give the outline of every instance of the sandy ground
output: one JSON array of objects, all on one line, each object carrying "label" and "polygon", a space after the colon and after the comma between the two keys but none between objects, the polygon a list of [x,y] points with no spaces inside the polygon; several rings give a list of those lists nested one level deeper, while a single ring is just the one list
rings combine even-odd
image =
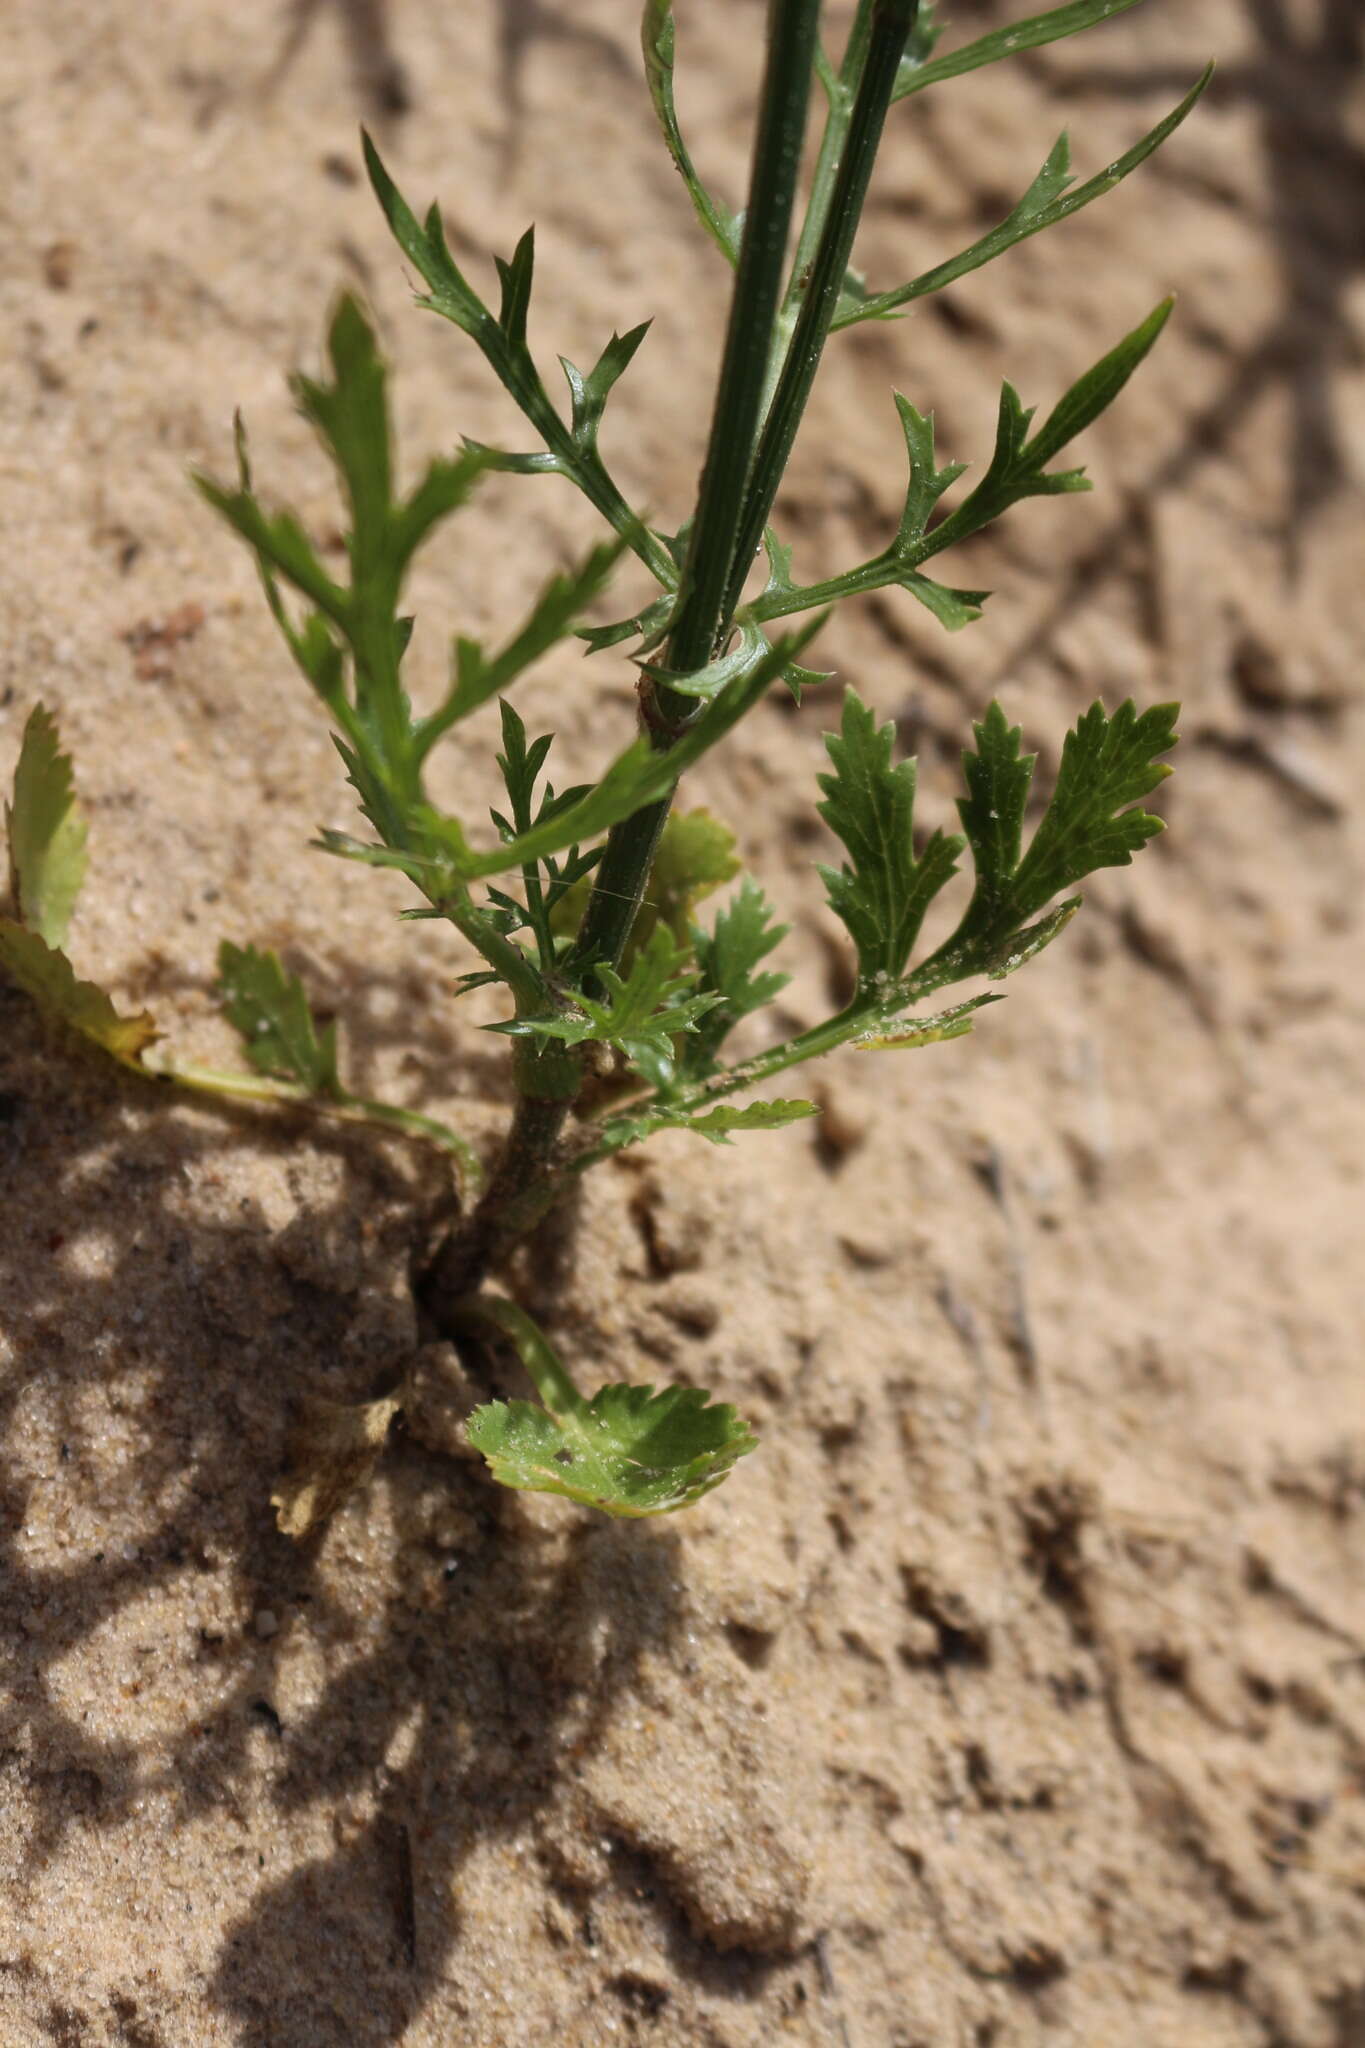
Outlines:
[{"label": "sandy ground", "polygon": [[[781,507],[799,568],[820,575],[882,544],[903,483],[891,385],[936,410],[945,454],[983,457],[1001,375],[1044,402],[1171,287],[1178,321],[1086,451],[1096,496],[1028,507],[951,570],[997,590],[987,621],[952,640],[899,597],[848,609],[825,648],[920,752],[927,821],[948,818],[967,721],[997,691],[1052,769],[1065,724],[1092,698],[1181,696],[1186,707],[1167,835],[1136,869],[1100,879],[1080,922],[967,1041],[897,1060],[842,1056],[818,1077],[827,1119],[715,1155],[678,1137],[611,1169],[523,1261],[517,1284],[588,1378],[692,1377],[744,1405],[765,1440],[728,1485],[685,1518],[637,1527],[494,1491],[458,1448],[458,1367],[417,1327],[408,1266],[449,1199],[439,1160],[394,1140],[167,1101],[49,1045],[23,999],[0,990],[1,1383],[0,2030],[4,2048],[606,2048],[1358,2048],[1365,2040],[1365,1398],[1361,1375],[1361,663],[1365,644],[1365,90],[1357,0],[1154,0],[1109,28],[898,110],[860,253],[887,284],[979,233],[1020,190],[1065,122],[1084,172],[1135,139],[1214,52],[1221,81],[1169,151],[1112,198],[906,321],[837,344]],[[93,876],[72,940],[79,966],[153,1009],[181,1052],[228,1054],[209,990],[219,937],[279,946],[341,1023],[351,1073],[490,1141],[503,1054],[450,1004],[454,935],[397,922],[398,886],[307,850],[316,823],[350,823],[325,728],[281,659],[246,560],[185,486],[190,462],[227,467],[233,406],[248,413],[262,479],[334,533],[331,484],[284,392],[342,284],[368,296],[397,365],[397,416],[410,451],[518,432],[470,348],[408,305],[404,275],[354,167],[362,113],[415,198],[441,192],[458,251],[480,278],[532,216],[541,236],[534,342],[584,362],[612,328],[658,314],[607,437],[626,486],[665,519],[687,509],[723,308],[723,280],[644,113],[631,10],[603,0],[321,0],[292,23],[280,0],[168,0],[156,11],[12,0],[0,22],[0,772],[37,697],[57,708],[91,812]],[[783,1024],[814,1022],[846,968],[812,865],[828,851],[810,810],[827,702],[762,712],[690,792],[741,823],[745,855],[792,921]],[[449,630],[495,630],[593,529],[558,484],[499,479],[416,578],[416,691],[435,689]],[[267,1501],[300,1396],[364,1397],[416,1357],[422,1398],[370,1487],[305,1546],[276,1534]],[[701,162],[737,197],[761,10],[683,3],[681,95]],[[629,669],[547,661],[521,698],[582,770],[629,730]],[[482,717],[444,771],[467,815],[489,801],[495,722]],[[962,4],[949,36],[963,38],[1008,10]]]}]

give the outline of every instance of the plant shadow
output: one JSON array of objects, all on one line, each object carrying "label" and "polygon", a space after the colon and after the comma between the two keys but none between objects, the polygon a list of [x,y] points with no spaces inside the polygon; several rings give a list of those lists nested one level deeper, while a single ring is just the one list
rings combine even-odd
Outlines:
[{"label": "plant shadow", "polygon": [[[276,1824],[288,1842],[284,1874],[240,1888],[210,1853],[211,1894],[226,1900],[206,1999],[244,2043],[394,2043],[440,1985],[444,2011],[462,2009],[451,1959],[461,1936],[461,1874],[487,1843],[546,1855],[538,1822],[566,1772],[591,1753],[641,1654],[668,1646],[682,1624],[677,1542],[670,1532],[561,1516],[541,1522],[470,1463],[399,1436],[351,1527],[339,1564],[331,1530],[296,1545],[276,1533],[267,1502],[293,1403],[311,1393],[362,1400],[393,1380],[421,1337],[405,1276],[413,1239],[446,1193],[437,1156],[372,1135],[309,1127],[305,1146],[284,1122],[218,1116],[51,1049],[23,998],[0,988],[0,1164],[7,1196],[0,1371],[0,1631],[10,1667],[0,1709],[0,1784],[18,1784],[28,1832],[21,1888],[75,1844],[126,1844],[150,1806],[174,1835],[223,1841],[236,1830],[267,1852]],[[157,1617],[150,1691],[164,1678],[184,1710],[142,1707],[137,1676],[100,1697],[101,1654],[125,1676],[140,1612]],[[72,2001],[48,2013],[50,2039],[86,2039]],[[300,1655],[315,1675],[300,1691]],[[152,2015],[135,2022],[157,2042]]]}]

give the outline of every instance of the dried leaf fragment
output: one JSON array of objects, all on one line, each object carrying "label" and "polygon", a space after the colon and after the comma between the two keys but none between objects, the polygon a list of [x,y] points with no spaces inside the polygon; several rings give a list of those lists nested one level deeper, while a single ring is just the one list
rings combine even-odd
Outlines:
[{"label": "dried leaf fragment", "polygon": [[289,1468],[270,1498],[281,1533],[298,1539],[320,1526],[369,1478],[384,1446],[391,1425],[402,1404],[402,1391],[364,1404],[339,1403],[319,1396],[307,1400],[287,1444]]}]

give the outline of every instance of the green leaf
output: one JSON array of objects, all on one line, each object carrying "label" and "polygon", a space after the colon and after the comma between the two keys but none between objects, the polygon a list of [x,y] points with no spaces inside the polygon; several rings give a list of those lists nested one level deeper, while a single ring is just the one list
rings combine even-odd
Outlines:
[{"label": "green leaf", "polygon": [[526,312],[531,283],[533,243],[528,232],[510,262],[496,262],[503,289],[500,314],[496,318],[455,264],[446,241],[438,207],[433,206],[421,224],[388,174],[368,134],[362,139],[370,182],[395,239],[430,289],[417,303],[451,321],[474,340],[492,370],[539,435],[546,452],[510,455],[465,444],[492,467],[525,473],[560,474],[570,478],[668,590],[676,589],[678,573],[665,544],[645,526],[623,497],[602,461],[595,442],[602,401],[642,338],[641,328],[612,338],[591,375],[583,383],[585,409],[573,424],[564,421],[553,403],[526,344]]},{"label": "green leaf", "polygon": [[972,854],[975,873],[975,891],[956,937],[963,942],[1000,930],[1014,920],[1012,885],[1020,855],[1024,814],[1037,756],[1020,754],[1021,728],[1011,728],[998,702],[992,702],[983,720],[973,726],[977,750],[965,750],[962,757],[967,796],[958,802],[958,810]]},{"label": "green leaf", "polygon": [[602,651],[637,635],[642,637],[642,651],[656,644],[665,632],[676,605],[676,594],[669,590],[632,617],[598,627],[577,628],[577,636],[585,642],[589,653]]},{"label": "green leaf", "polygon": [[461,636],[454,645],[454,686],[442,706],[417,726],[418,752],[424,756],[438,737],[493,696],[504,692],[525,670],[571,633],[575,621],[602,592],[626,546],[620,538],[597,544],[573,570],[553,574],[540,593],[522,626],[495,655],[489,656],[479,641]]},{"label": "green leaf", "polygon": [[592,1149],[571,1163],[575,1171],[639,1142],[661,1130],[670,1129],[692,1132],[716,1144],[730,1144],[733,1132],[778,1129],[821,1113],[817,1104],[803,1100],[775,1099],[755,1101],[738,1108],[726,1102],[704,1111],[675,1109],[664,1103],[634,1114],[628,1112],[603,1121]]},{"label": "green leaf", "polygon": [[595,450],[598,431],[608,396],[641,345],[652,323],[646,320],[622,336],[614,332],[591,371],[585,376],[563,356],[559,360],[570,389],[571,407],[571,428],[575,442],[586,452]]},{"label": "green leaf", "polygon": [[950,963],[954,978],[976,971],[1002,978],[1039,952],[1064,927],[1079,905],[1078,898],[1062,904],[1034,927],[1026,923],[1062,891],[1100,867],[1129,864],[1133,854],[1164,826],[1135,805],[1172,771],[1159,757],[1176,745],[1176,704],[1160,704],[1139,715],[1128,700],[1109,718],[1097,701],[1066,737],[1054,794],[1026,852],[1020,855],[1024,814],[1036,757],[1021,753],[1021,733],[994,702],[973,730],[977,748],[962,756],[967,793],[958,806],[975,867],[975,889],[960,924],[924,968]]},{"label": "green leaf", "polygon": [[901,393],[893,393],[905,441],[910,471],[910,479],[895,546],[902,550],[922,539],[935,506],[949,487],[966,469],[966,463],[949,463],[939,470],[936,458],[934,415],[922,415]]},{"label": "green leaf", "polygon": [[912,302],[932,294],[997,258],[1016,244],[1073,215],[1114,188],[1159,147],[1179,127],[1207,87],[1214,73],[1210,64],[1177,106],[1125,153],[1079,187],[1072,188],[1068,137],[1063,132],[1029,188],[1001,223],[957,255],[937,265],[898,289],[864,295],[841,306],[831,326],[838,330],[871,319],[885,319]]},{"label": "green leaf", "polygon": [[226,1015],[241,1037],[248,1060],[259,1072],[298,1082],[313,1093],[340,1099],[344,1094],[338,1077],[335,1024],[318,1033],[301,980],[286,970],[274,952],[238,947],[225,940],[219,949],[219,994]]},{"label": "green leaf", "polygon": [[42,704],[35,706],[26,723],[13,783],[13,800],[5,809],[11,894],[18,921],[54,949],[63,945],[85,874],[87,828],[75,796],[70,756],[62,752],[55,720]]},{"label": "green leaf", "polygon": [[575,1413],[558,1418],[531,1403],[498,1401],[476,1408],[465,1428],[470,1442],[485,1458],[494,1479],[509,1488],[555,1494],[619,1517],[630,1518],[673,1512],[690,1505],[721,1483],[741,1456],[755,1448],[757,1440],[732,1406],[712,1403],[705,1391],[674,1386],[656,1394],[651,1386],[607,1386]]},{"label": "green leaf", "polygon": [[346,493],[351,516],[350,544],[353,580],[359,584],[366,576],[391,572],[388,544],[393,467],[385,368],[373,330],[353,296],[344,293],[336,308],[328,332],[328,353],[334,380],[326,384],[299,373],[290,382],[303,416],[311,422],[335,463]]},{"label": "green leaf", "polygon": [[696,1501],[723,1481],[739,1458],[756,1447],[754,1434],[732,1406],[716,1403],[700,1388],[613,1385],[584,1402],[543,1334],[525,1313],[504,1298],[481,1296],[465,1306],[464,1320],[475,1328],[491,1325],[511,1338],[546,1407],[521,1401],[495,1402],[476,1408],[466,1427],[469,1440],[485,1458],[495,1479],[512,1488],[560,1495],[622,1518],[673,1512]]},{"label": "green leaf", "polygon": [[1070,0],[1065,4],[990,33],[941,58],[925,63],[903,62],[893,102],[932,85],[1017,54],[1075,34],[1126,11],[1138,0]]},{"label": "green leaf", "polygon": [[1109,719],[1097,700],[1065,738],[1058,779],[1051,802],[1014,877],[1013,898],[1019,915],[1026,917],[1041,909],[1058,893],[1099,868],[1130,864],[1133,853],[1164,828],[1163,821],[1136,808],[1136,802],[1173,772],[1159,757],[1177,744],[1175,722],[1179,707],[1173,703],[1160,704],[1139,715],[1129,699]]},{"label": "green leaf", "polygon": [[877,726],[874,715],[851,687],[846,693],[840,735],[826,735],[825,744],[835,771],[817,778],[826,798],[817,809],[851,856],[839,869],[821,868],[831,906],[845,924],[857,947],[860,982],[869,990],[895,981],[903,972],[928,905],[954,872],[963,841],[935,831],[919,859],[913,849],[913,821],[916,775],[913,760],[892,764],[893,724]]},{"label": "green leaf", "polygon": [[674,1069],[673,1039],[690,1030],[716,999],[697,991],[695,977],[665,924],[658,924],[624,976],[604,963],[596,971],[607,992],[607,1001],[598,1001],[579,991],[575,999],[575,1012],[548,1017],[521,1017],[489,1028],[507,1035],[555,1039],[571,1046],[593,1041],[618,1049],[652,1087],[664,1088],[672,1081]]},{"label": "green leaf", "polygon": [[[444,853],[454,871],[468,880],[487,876],[597,838],[616,823],[671,791],[681,774],[728,734],[796,655],[804,649],[824,621],[822,614],[799,632],[774,642],[760,659],[721,690],[667,750],[656,750],[641,736],[609,765],[597,783],[575,802],[494,850],[477,852],[450,830],[450,821],[434,821],[433,830],[445,830]],[[357,858],[353,843],[339,849]],[[328,834],[323,836],[331,847],[338,835]]]},{"label": "green leaf", "polygon": [[700,222],[732,267],[738,263],[741,234],[741,218],[715,200],[704,186],[695,169],[677,119],[673,91],[674,41],[673,0],[645,0],[642,21],[642,42],[647,83],[654,109],[672,159],[686,186]]},{"label": "green leaf", "polygon": [[1169,316],[1174,301],[1167,299],[1074,383],[1031,439],[1029,431],[1034,416],[1007,381],[1002,388],[992,460],[980,483],[952,513],[928,528],[919,523],[940,492],[946,472],[935,471],[929,422],[898,398],[911,464],[911,481],[899,531],[887,549],[854,569],[820,583],[802,587],[770,585],[748,608],[749,620],[763,622],[892,585],[906,587],[951,627],[966,623],[979,611],[987,592],[949,590],[918,575],[921,563],[983,529],[1021,499],[1090,489],[1083,470],[1049,471],[1045,465],[1108,407],[1150,349]]},{"label": "green leaf", "polygon": [[687,1079],[700,1078],[713,1068],[721,1045],[739,1020],[775,999],[791,978],[783,973],[754,973],[754,969],[785,937],[790,927],[772,922],[773,911],[759,886],[746,875],[731,903],[718,913],[713,931],[695,933],[695,950],[699,973],[698,989],[717,995],[717,1005],[701,1018],[683,1048],[682,1065]]},{"label": "green leaf", "polygon": [[629,945],[628,960],[648,943],[657,925],[665,925],[680,953],[691,952],[693,941],[692,923],[697,904],[736,875],[740,866],[735,851],[735,834],[709,811],[701,807],[685,812],[672,811],[664,826]]},{"label": "green leaf", "polygon": [[96,985],[78,978],[65,954],[47,943],[40,935],[9,919],[0,919],[0,964],[49,1018],[72,1030],[127,1067],[142,1071],[142,1054],[160,1035],[150,1015],[144,1012],[129,1016],[118,1013],[108,995]]}]

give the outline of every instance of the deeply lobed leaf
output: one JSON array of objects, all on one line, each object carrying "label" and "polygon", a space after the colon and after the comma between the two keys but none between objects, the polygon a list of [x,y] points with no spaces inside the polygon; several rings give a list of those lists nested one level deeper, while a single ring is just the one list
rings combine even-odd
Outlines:
[{"label": "deeply lobed leaf", "polygon": [[889,722],[879,728],[873,714],[851,687],[846,693],[840,734],[826,736],[825,744],[835,771],[817,778],[826,798],[817,809],[845,846],[850,858],[838,869],[821,867],[831,905],[850,933],[857,949],[860,980],[865,987],[895,981],[903,972],[928,905],[954,872],[963,841],[936,831],[917,859],[913,841],[915,763],[907,760],[892,765],[894,726]]},{"label": "deeply lobed leaf", "polygon": [[241,1037],[248,1061],[260,1072],[299,1083],[313,1093],[337,1098],[343,1094],[337,1071],[336,1026],[330,1023],[319,1033],[301,980],[285,969],[275,953],[224,941],[218,950],[219,992],[224,1012]]}]

